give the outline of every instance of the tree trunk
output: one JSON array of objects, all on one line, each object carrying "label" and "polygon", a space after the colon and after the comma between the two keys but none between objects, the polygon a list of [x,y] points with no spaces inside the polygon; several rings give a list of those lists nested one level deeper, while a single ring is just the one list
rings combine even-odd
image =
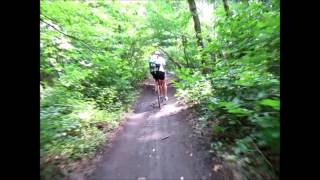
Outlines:
[{"label": "tree trunk", "polygon": [[183,47],[184,57],[186,61],[187,67],[189,67],[189,59],[186,53],[187,40],[185,36],[182,36],[182,41]]},{"label": "tree trunk", "polygon": [[230,16],[230,12],[227,0],[223,0],[224,7],[226,14],[227,18],[228,17]]},{"label": "tree trunk", "polygon": [[[190,11],[192,14],[194,22],[194,28],[196,32],[196,36],[198,45],[201,49],[200,50],[201,60],[201,64],[205,67],[206,66],[205,57],[202,50],[203,50],[204,46],[202,37],[201,32],[201,27],[200,22],[197,11],[196,5],[194,0],[188,0],[189,7]],[[203,69],[202,70],[204,74],[205,72],[204,67]]]},{"label": "tree trunk", "polygon": [[198,41],[198,47],[199,45],[202,49],[204,47],[202,38],[201,33],[201,29],[200,22],[197,12],[196,5],[194,0],[188,0],[189,7],[193,17],[194,23],[194,27],[196,32],[196,36]]}]

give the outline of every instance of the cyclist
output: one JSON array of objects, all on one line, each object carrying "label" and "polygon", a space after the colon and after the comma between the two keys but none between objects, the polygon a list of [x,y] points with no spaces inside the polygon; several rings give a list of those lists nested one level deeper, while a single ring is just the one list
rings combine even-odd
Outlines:
[{"label": "cyclist", "polygon": [[162,54],[158,51],[154,51],[156,52],[150,57],[149,62],[150,68],[150,72],[153,77],[155,81],[156,85],[159,85],[160,93],[161,98],[166,100],[166,101],[168,100],[167,93],[167,86],[165,80],[165,71],[164,66],[166,65],[165,60],[161,55]]}]

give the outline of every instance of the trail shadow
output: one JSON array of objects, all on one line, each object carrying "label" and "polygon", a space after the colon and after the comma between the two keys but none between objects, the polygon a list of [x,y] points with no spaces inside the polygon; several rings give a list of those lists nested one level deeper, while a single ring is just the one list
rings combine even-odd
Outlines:
[{"label": "trail shadow", "polygon": [[132,112],[137,113],[150,112],[154,110],[154,107],[151,105],[158,99],[156,99],[157,97],[155,92],[153,88],[153,85],[149,84],[143,84],[142,87],[141,95],[139,99],[138,98],[136,105],[135,103],[134,111]]}]

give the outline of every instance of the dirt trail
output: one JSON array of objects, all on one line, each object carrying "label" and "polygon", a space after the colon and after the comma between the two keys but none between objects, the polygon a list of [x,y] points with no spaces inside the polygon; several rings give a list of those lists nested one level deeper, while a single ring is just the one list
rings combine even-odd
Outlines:
[{"label": "dirt trail", "polygon": [[155,102],[156,98],[153,88],[151,80],[145,82],[143,89],[132,113],[128,117],[128,121],[124,124],[123,129],[115,139],[110,148],[105,154],[103,159],[94,173],[89,179],[92,180],[121,180],[167,180],[210,179],[223,179],[221,174],[216,174],[212,171],[212,167],[209,155],[207,151],[197,144],[197,140],[192,134],[192,128],[186,119],[190,113],[187,109],[186,111],[183,106],[178,105],[176,98],[174,97],[175,89],[168,85],[168,93],[169,101],[161,109],[152,107],[151,104]]}]

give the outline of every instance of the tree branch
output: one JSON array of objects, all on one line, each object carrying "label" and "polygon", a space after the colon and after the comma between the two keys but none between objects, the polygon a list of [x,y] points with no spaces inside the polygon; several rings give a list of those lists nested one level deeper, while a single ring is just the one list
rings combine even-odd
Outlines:
[{"label": "tree branch", "polygon": [[158,48],[160,49],[165,53],[169,60],[173,62],[177,67],[178,65],[178,68],[181,68],[183,65],[174,60],[163,48],[159,47]]},{"label": "tree branch", "polygon": [[274,169],[274,168],[270,162],[266,157],[261,151],[255,143],[256,142],[252,142],[252,143],[255,147],[256,149],[263,158],[271,168],[273,171]]},{"label": "tree branch", "polygon": [[46,24],[51,27],[58,32],[64,35],[80,42],[86,46],[90,51],[96,53],[92,48],[92,46],[88,44],[84,41],[78,38],[71,35],[69,35],[61,31],[52,25],[40,18],[40,21],[44,22]]}]

